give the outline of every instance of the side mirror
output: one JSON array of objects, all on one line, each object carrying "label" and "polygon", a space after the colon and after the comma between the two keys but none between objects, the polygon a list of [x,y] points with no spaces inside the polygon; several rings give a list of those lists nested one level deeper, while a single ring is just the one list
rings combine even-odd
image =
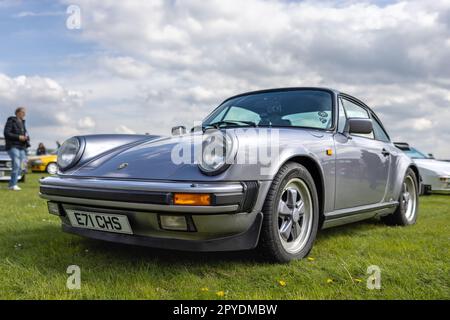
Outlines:
[{"label": "side mirror", "polygon": [[172,131],[172,135],[176,136],[177,135],[184,135],[186,132],[186,127],[184,126],[175,126],[174,128],[173,126],[171,133]]},{"label": "side mirror", "polygon": [[373,126],[372,121],[371,119],[363,118],[349,118],[346,125],[345,129],[345,133],[348,134],[369,134],[373,132]]},{"label": "side mirror", "polygon": [[431,159],[435,159],[434,155],[430,153],[429,152],[428,157]]}]

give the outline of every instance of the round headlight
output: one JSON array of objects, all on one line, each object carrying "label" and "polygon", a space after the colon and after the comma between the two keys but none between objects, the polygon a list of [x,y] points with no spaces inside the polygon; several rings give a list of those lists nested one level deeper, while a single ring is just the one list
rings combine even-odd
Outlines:
[{"label": "round headlight", "polygon": [[58,166],[61,170],[65,170],[74,165],[79,158],[79,153],[81,144],[78,138],[74,137],[65,141],[62,145],[58,151],[57,162]]},{"label": "round headlight", "polygon": [[235,158],[237,149],[237,143],[236,138],[226,133],[219,131],[215,131],[213,132],[209,132],[203,136],[201,158],[198,165],[200,169],[204,174],[211,175],[216,175],[225,171],[233,162]]},{"label": "round headlight", "polygon": [[6,168],[12,168],[12,162],[11,161],[7,161],[6,164]]}]

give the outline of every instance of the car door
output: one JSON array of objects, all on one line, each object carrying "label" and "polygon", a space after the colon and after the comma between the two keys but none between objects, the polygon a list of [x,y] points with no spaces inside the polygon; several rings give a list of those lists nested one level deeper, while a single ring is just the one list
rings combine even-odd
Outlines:
[{"label": "car door", "polygon": [[347,97],[341,97],[339,100],[339,125],[338,132],[335,136],[336,156],[336,177],[335,210],[355,208],[355,207],[380,203],[384,198],[389,177],[390,165],[390,155],[385,141],[376,140],[374,132],[370,134],[358,135],[353,134],[348,136],[343,135],[346,119],[352,117],[367,118],[371,118],[374,123],[374,131],[377,126],[368,109],[357,101]]}]

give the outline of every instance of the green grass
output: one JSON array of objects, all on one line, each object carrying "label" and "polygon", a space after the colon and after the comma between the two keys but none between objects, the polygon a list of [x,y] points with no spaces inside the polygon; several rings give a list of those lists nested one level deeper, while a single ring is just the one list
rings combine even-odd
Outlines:
[{"label": "green grass", "polygon": [[[47,213],[45,201],[38,197],[38,175],[30,174],[22,192],[13,192],[6,190],[7,184],[0,184],[0,299],[450,299],[449,241],[450,237],[450,196],[421,197],[420,215],[417,225],[408,228],[388,227],[376,221],[371,221],[323,231],[319,235],[311,255],[313,261],[307,259],[286,265],[277,265],[259,262],[250,252],[232,253],[188,253],[127,246],[86,239],[62,233],[60,229],[59,219]],[[366,270],[369,265],[378,265],[382,272],[382,290],[368,290],[366,286],[367,275]],[[81,290],[67,290],[67,266],[75,264],[81,267]],[[225,291],[224,298],[217,295],[217,291]],[[286,285],[281,287],[279,280],[285,281]]]}]

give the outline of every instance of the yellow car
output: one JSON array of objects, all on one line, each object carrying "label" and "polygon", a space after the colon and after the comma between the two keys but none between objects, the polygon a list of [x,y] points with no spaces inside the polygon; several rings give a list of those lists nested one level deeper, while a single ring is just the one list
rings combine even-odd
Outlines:
[{"label": "yellow car", "polygon": [[52,175],[56,174],[58,170],[57,163],[57,154],[46,154],[48,155],[35,156],[28,159],[29,164],[32,172],[46,172]]}]

